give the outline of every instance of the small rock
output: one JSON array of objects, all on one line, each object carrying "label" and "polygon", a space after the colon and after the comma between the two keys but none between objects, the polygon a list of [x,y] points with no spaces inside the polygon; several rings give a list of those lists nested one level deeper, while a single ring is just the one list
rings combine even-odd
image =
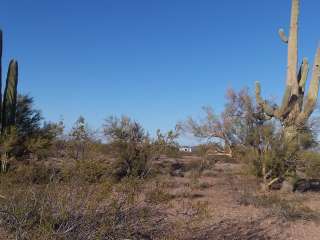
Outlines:
[{"label": "small rock", "polygon": [[304,192],[309,191],[320,192],[320,179],[299,179],[294,185],[293,191]]},{"label": "small rock", "polygon": [[294,183],[293,191],[301,192],[305,192],[309,190],[310,188],[310,182],[309,184],[308,180],[304,179],[298,179],[300,180],[296,181],[295,185]]}]

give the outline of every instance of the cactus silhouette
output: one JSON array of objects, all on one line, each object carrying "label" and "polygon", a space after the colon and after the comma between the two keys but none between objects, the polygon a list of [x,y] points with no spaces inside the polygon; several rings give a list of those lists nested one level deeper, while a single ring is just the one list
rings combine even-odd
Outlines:
[{"label": "cactus silhouette", "polygon": [[11,60],[9,64],[5,88],[4,92],[2,97],[2,63],[3,41],[3,34],[0,29],[0,114],[1,130],[1,134],[5,134],[8,129],[15,124],[16,109],[17,101],[17,95],[18,73],[18,64],[16,60]]}]

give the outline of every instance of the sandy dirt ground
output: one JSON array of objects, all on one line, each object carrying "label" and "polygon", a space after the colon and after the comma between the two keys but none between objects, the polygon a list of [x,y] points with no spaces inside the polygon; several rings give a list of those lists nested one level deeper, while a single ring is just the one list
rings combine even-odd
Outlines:
[{"label": "sandy dirt ground", "polygon": [[[201,158],[194,156],[186,156],[182,158],[173,159],[167,158],[161,158],[152,166],[158,172],[156,177],[146,180],[142,192],[139,196],[145,204],[153,205],[163,213],[163,221],[166,227],[165,236],[154,238],[147,236],[141,236],[140,240],[151,240],[155,239],[168,240],[276,240],[320,240],[320,193],[309,193],[303,194],[299,193],[269,192],[262,192],[257,179],[246,173],[245,166],[229,158],[221,158],[201,169]],[[0,240],[10,240],[15,238],[8,235],[4,230],[0,228]]]},{"label": "sandy dirt ground", "polygon": [[[158,168],[163,170],[164,174],[157,184],[161,183],[161,187],[165,192],[170,194],[171,198],[163,204],[163,208],[168,212],[168,217],[167,221],[171,221],[175,229],[175,233],[172,239],[188,239],[237,240],[263,240],[267,239],[292,240],[320,240],[320,227],[318,221],[314,219],[304,219],[303,215],[297,217],[292,214],[300,214],[295,210],[288,208],[280,209],[284,216],[288,215],[288,217],[283,217],[279,214],[274,212],[277,203],[267,204],[260,206],[257,204],[243,204],[243,199],[249,195],[262,194],[258,183],[256,179],[243,173],[243,165],[232,161],[219,161],[209,168],[204,170],[199,173],[197,165],[201,160],[199,157],[187,156],[181,159],[160,159]],[[303,209],[305,208],[312,212],[316,217],[320,209],[319,194],[315,193],[300,194],[298,193],[286,193],[276,192],[268,193],[262,192],[265,196],[278,194],[280,199],[297,200],[303,204]],[[173,166],[178,166],[176,171],[166,175],[164,170],[169,168]],[[151,184],[150,189],[156,187]],[[293,215],[292,219],[289,218]]]}]

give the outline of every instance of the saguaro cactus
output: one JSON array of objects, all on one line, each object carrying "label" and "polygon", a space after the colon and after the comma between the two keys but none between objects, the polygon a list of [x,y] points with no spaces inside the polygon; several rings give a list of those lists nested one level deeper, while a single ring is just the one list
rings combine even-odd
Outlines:
[{"label": "saguaro cactus", "polygon": [[282,41],[288,45],[288,59],[287,72],[286,87],[281,106],[271,106],[268,102],[263,100],[261,96],[261,90],[260,83],[256,81],[256,91],[255,89],[257,103],[259,104],[265,114],[269,117],[273,117],[279,119],[283,125],[285,138],[289,141],[291,141],[297,137],[300,130],[304,128],[310,116],[315,108],[318,96],[320,76],[320,44],[317,48],[314,63],[311,80],[306,98],[305,96],[305,87],[308,76],[309,64],[307,59],[303,58],[299,71],[297,71],[298,61],[298,26],[299,14],[300,0],[292,0],[290,30],[289,37],[286,36],[283,29],[279,29],[279,34]]},{"label": "saguaro cactus", "polygon": [[1,89],[2,83],[2,61],[3,39],[3,35],[0,29],[0,110],[1,134],[4,134],[10,126],[14,125],[15,121],[16,112],[17,96],[18,72],[18,64],[16,60],[11,60],[9,65],[4,93],[2,99],[2,93]]}]

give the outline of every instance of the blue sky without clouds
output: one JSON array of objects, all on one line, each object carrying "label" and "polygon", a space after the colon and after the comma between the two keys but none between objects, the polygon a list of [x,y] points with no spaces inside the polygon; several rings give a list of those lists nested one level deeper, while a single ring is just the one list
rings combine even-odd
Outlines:
[{"label": "blue sky without clouds", "polygon": [[[290,8],[290,0],[122,0],[2,0],[0,11],[0,26],[4,31],[5,39],[4,68],[11,57],[17,58],[20,64],[20,92],[31,94],[47,120],[58,121],[61,115],[69,126],[82,114],[93,128],[98,128],[109,115],[128,115],[139,121],[152,133],[158,128],[166,130],[174,127],[175,123],[189,116],[201,116],[201,106],[211,105],[219,112],[223,108],[225,91],[230,87],[237,89],[247,86],[251,88],[256,80],[261,80],[264,96],[280,98],[284,87],[286,63],[286,46],[278,39],[277,32],[278,28],[283,27],[288,31]],[[301,7],[300,60],[304,55],[312,61],[320,35],[319,0],[304,0]]]}]

